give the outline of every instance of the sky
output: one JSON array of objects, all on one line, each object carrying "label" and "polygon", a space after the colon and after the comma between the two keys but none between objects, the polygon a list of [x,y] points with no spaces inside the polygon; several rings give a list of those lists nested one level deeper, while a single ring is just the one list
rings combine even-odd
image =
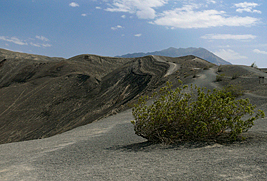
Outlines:
[{"label": "sky", "polygon": [[27,53],[58,57],[69,58],[81,54],[94,54],[104,56],[115,56],[129,53],[158,51],[172,47],[178,48],[201,47],[210,51],[227,61],[233,64],[250,65],[255,62],[258,67],[267,67],[267,1],[261,0],[248,1],[240,0],[74,0],[0,0],[0,9],[1,13],[0,20],[0,48]]}]

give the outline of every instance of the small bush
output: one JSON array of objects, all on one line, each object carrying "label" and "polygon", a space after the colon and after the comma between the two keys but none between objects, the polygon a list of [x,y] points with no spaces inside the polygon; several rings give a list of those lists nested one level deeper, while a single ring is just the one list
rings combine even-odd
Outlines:
[{"label": "small bush", "polygon": [[222,81],[224,76],[222,73],[221,75],[217,75],[216,78],[216,82]]},{"label": "small bush", "polygon": [[221,66],[218,66],[218,68],[217,72],[222,72],[223,71]]},{"label": "small bush", "polygon": [[[260,117],[264,117],[264,113],[260,110],[257,114],[253,116],[255,107],[250,104],[248,99],[235,100],[231,93],[220,90],[207,91],[207,93],[201,88],[190,86],[192,87],[185,86],[172,90],[171,82],[166,84],[168,85],[160,89],[159,93],[154,95],[155,100],[153,104],[148,106],[146,103],[148,96],[140,98],[139,103],[134,106],[132,113],[135,120],[133,121],[135,133],[151,142],[159,142],[169,144],[182,141],[215,140],[217,137],[223,134],[227,136],[230,140],[234,140],[243,132],[245,132],[252,127],[254,120]],[[251,118],[244,120],[242,119],[245,114],[251,115]]]},{"label": "small bush", "polygon": [[258,68],[255,62],[251,64],[251,67],[256,68]]}]

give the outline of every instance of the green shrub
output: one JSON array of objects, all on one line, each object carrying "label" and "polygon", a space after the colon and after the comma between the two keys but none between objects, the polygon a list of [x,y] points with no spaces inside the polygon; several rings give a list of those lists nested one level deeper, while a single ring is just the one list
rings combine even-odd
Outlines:
[{"label": "green shrub", "polygon": [[[171,83],[167,83],[167,86],[160,89],[159,93],[152,96],[156,100],[150,105],[145,105],[149,97],[147,96],[140,98],[138,104],[135,105],[132,112],[135,120],[133,121],[135,133],[151,142],[159,142],[169,144],[182,141],[216,140],[219,135],[224,135],[231,140],[235,140],[242,132],[245,132],[252,127],[254,120],[260,117],[264,117],[264,113],[260,110],[257,114],[253,116],[255,107],[250,104],[248,99],[244,99],[236,100],[231,93],[215,89],[212,91],[209,90],[205,92],[203,88],[183,86],[184,87],[173,90]],[[243,115],[249,114],[251,117],[243,121]]]},{"label": "green shrub", "polygon": [[236,98],[237,97],[244,95],[244,92],[242,86],[238,85],[230,85],[232,84],[229,85],[224,87],[222,90],[224,93],[229,93],[234,97]]}]

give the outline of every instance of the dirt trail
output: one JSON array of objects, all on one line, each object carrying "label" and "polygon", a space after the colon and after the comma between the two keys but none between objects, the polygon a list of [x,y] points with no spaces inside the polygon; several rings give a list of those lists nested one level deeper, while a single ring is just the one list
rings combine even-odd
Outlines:
[{"label": "dirt trail", "polygon": [[214,68],[211,68],[207,70],[205,70],[199,74],[198,75],[199,77],[195,79],[194,80],[193,84],[198,86],[199,87],[206,87],[207,89],[211,89],[212,91],[212,89],[220,87],[221,86],[217,83],[215,83],[216,77],[217,73],[216,75],[216,69],[217,71],[216,67],[212,67]]},{"label": "dirt trail", "polygon": [[174,63],[168,62],[170,66],[167,72],[164,77],[168,77],[167,76],[172,74],[179,69],[179,66],[178,65]]},{"label": "dirt trail", "polygon": [[152,55],[152,57],[156,60],[160,62],[165,62],[169,64],[170,66],[164,77],[168,77],[167,76],[172,74],[179,69],[180,69],[180,66],[176,64],[171,62],[167,62],[160,57],[158,56]]}]

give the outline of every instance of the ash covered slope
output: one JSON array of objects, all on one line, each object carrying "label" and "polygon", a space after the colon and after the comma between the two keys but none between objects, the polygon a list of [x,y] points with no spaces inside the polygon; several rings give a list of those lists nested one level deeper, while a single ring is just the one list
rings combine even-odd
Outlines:
[{"label": "ash covered slope", "polygon": [[187,77],[186,72],[191,71],[195,67],[201,68],[213,65],[206,61],[193,56],[189,56],[177,58],[154,56],[149,56],[137,58],[120,58],[104,57],[93,55],[80,55],[67,59],[62,59],[26,54],[26,58],[15,52],[15,56],[9,51],[10,55],[0,60],[0,143],[5,143],[35,139],[43,138],[59,134],[79,126],[84,125],[111,114],[126,108],[127,103],[140,96],[150,92],[166,82],[171,76],[177,80],[178,74],[182,77]]},{"label": "ash covered slope", "polygon": [[92,55],[79,55],[67,60],[63,59],[36,60],[20,58],[6,58],[1,60],[0,73],[0,143],[4,143],[43,138],[58,134],[82,125],[90,123],[95,120],[111,113],[122,107],[130,100],[137,96],[153,89],[163,83],[162,78],[169,67],[168,63],[155,61],[152,57],[147,57],[132,59],[103,57]]},{"label": "ash covered slope", "polygon": [[157,55],[171,57],[178,57],[190,55],[196,56],[200,58],[204,59],[210,62],[211,63],[218,65],[228,65],[232,63],[230,63],[217,56],[211,52],[203,48],[181,48],[177,49],[177,48],[170,47],[170,48],[159,51],[144,53],[136,53],[123,55],[117,57],[130,58],[137,57],[141,57],[149,55]]}]

